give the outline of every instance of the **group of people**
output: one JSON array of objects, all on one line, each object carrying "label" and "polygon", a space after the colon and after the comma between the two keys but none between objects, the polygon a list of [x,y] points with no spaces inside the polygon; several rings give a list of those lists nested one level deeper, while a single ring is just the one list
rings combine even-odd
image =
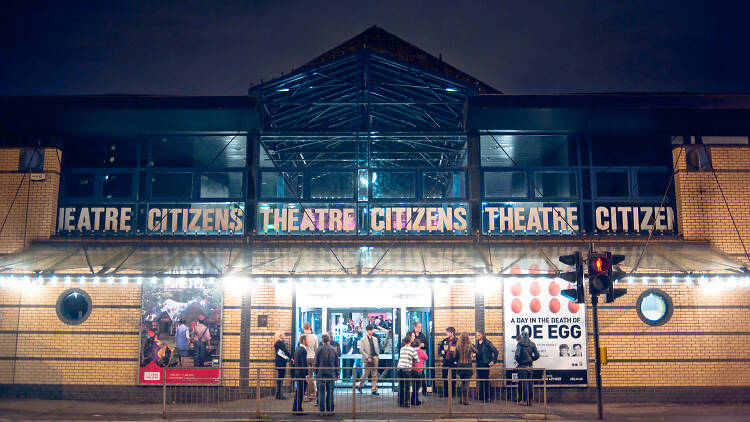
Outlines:
[{"label": "group of people", "polygon": [[[319,345],[317,335],[312,333],[310,324],[306,323],[298,340],[300,344],[291,356],[285,342],[283,333],[277,333],[274,345],[277,374],[277,399],[286,399],[282,393],[282,381],[286,373],[286,364],[292,364],[295,391],[293,412],[301,415],[303,402],[315,400],[321,413],[334,413],[334,387],[338,374],[340,349],[331,332],[322,334]],[[491,401],[491,388],[489,378],[490,368],[497,363],[499,352],[482,330],[476,332],[474,341],[465,333],[457,337],[455,328],[447,327],[445,338],[439,343],[437,354],[442,361],[443,388],[440,393],[441,397],[458,397],[460,404],[469,405],[469,383],[474,374],[474,363],[476,368],[478,399],[482,401]],[[398,404],[402,407],[418,406],[422,404],[420,397],[427,394],[424,372],[428,356],[425,350],[427,339],[419,322],[415,322],[412,330],[405,335],[400,348],[397,368],[399,381],[398,394]],[[371,394],[378,397],[378,366],[381,349],[378,339],[374,334],[375,327],[371,324],[366,327],[366,335],[362,337],[359,345],[363,367],[362,376],[354,381],[360,394],[368,378],[371,382]],[[526,332],[517,336],[518,344],[515,357],[519,370],[519,380],[530,379],[533,362],[539,358],[539,353]],[[528,382],[521,381],[523,389],[518,401],[530,405],[533,397],[533,390]]]},{"label": "group of people", "polygon": [[[174,330],[174,347],[160,340],[158,335],[151,330],[145,331],[142,349],[141,367],[153,360],[160,366],[173,367],[203,367],[206,362],[212,362],[212,337],[204,315],[200,314],[197,320],[188,325],[185,319],[179,319]],[[192,364],[188,363],[192,357]]]}]

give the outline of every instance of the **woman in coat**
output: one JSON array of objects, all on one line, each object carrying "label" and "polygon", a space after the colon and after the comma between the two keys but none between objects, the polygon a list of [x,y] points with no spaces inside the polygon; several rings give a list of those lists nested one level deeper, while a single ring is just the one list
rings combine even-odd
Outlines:
[{"label": "woman in coat", "polygon": [[274,335],[275,366],[277,370],[277,374],[276,385],[277,385],[275,398],[281,400],[288,399],[282,393],[282,382],[286,373],[286,367],[289,362],[292,361],[286,342],[284,341],[285,337],[284,332],[276,332]]},{"label": "woman in coat", "polygon": [[476,347],[471,343],[468,335],[465,333],[460,336],[457,346],[457,375],[462,380],[459,387],[458,394],[460,398],[460,403],[464,405],[469,405],[468,394],[469,381],[473,374],[472,365],[472,361],[477,352]]}]

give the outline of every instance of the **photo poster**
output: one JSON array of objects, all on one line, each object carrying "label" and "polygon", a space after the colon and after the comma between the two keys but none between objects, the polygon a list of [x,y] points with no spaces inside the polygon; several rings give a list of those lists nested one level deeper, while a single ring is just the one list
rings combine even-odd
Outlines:
[{"label": "photo poster", "polygon": [[[507,368],[516,368],[515,353],[518,341],[511,337],[523,331],[527,332],[539,351],[540,358],[532,364],[535,369],[547,368],[547,385],[560,386],[588,386],[588,381],[586,316],[585,304],[576,304],[560,294],[561,289],[572,288],[572,284],[559,279],[548,279],[540,278],[509,281],[504,282],[504,301],[505,364]],[[509,379],[517,379],[517,371],[509,369],[506,375]],[[534,373],[534,378],[541,378],[542,372]]]},{"label": "photo poster", "polygon": [[140,335],[140,355],[139,384],[163,384],[165,372],[168,384],[218,384],[220,373],[221,330],[222,318],[223,290],[219,284],[208,283],[201,279],[189,280],[184,279],[171,285],[144,283],[142,287],[142,297]]}]

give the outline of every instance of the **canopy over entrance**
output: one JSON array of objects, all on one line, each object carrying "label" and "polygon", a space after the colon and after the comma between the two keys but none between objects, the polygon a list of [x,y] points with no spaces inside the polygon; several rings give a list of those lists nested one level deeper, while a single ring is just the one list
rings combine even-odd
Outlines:
[{"label": "canopy over entrance", "polygon": [[[408,245],[389,245],[283,244],[110,244],[91,244],[49,242],[36,244],[19,252],[0,257],[0,273],[49,274],[136,275],[170,274],[241,275],[364,275],[405,274],[409,275],[532,274],[554,274],[568,269],[557,257],[579,250],[584,253],[589,249],[586,243],[524,243],[502,244],[461,243]],[[704,243],[671,242],[649,244],[637,267],[636,274],[740,274],[742,266]],[[621,268],[628,272],[635,266],[643,249],[643,244],[632,243],[596,243],[596,249],[626,255]]]}]

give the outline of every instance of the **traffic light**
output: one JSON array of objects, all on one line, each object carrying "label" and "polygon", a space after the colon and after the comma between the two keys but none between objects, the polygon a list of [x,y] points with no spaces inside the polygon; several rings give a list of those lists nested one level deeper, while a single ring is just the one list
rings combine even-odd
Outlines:
[{"label": "traffic light", "polygon": [[559,273],[559,277],[571,283],[575,283],[575,288],[562,290],[561,294],[575,303],[585,303],[583,280],[583,260],[580,252],[577,251],[573,254],[560,256],[559,261],[567,265],[574,267],[573,271],[563,273]]},{"label": "traffic light", "polygon": [[609,252],[590,252],[588,255],[588,266],[589,290],[591,295],[595,295],[606,294],[605,302],[610,303],[614,302],[616,298],[620,297],[627,293],[627,289],[618,288],[614,288],[614,280],[622,278],[625,274],[621,271],[613,269],[613,266],[620,263],[626,258],[622,255],[614,255]]}]

